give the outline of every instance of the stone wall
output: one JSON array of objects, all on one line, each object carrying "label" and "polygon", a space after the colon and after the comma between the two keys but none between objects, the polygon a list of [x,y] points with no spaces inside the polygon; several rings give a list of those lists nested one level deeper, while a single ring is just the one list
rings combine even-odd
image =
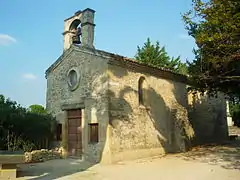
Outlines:
[{"label": "stone wall", "polygon": [[202,96],[199,92],[196,94],[190,93],[188,94],[189,108],[189,118],[195,132],[195,137],[193,141],[193,144],[198,145],[196,144],[201,144],[222,141],[227,140],[228,136],[227,118],[226,111],[226,100],[224,95],[220,93],[219,93],[217,98],[213,97],[209,97],[206,93]]},{"label": "stone wall", "polygon": [[[63,145],[66,150],[67,142],[66,114],[62,109],[63,105],[65,107],[69,106],[74,108],[75,105],[81,105],[83,117],[82,118],[82,132],[83,152],[85,157],[96,161],[100,161],[102,152],[106,141],[106,131],[108,120],[108,101],[107,96],[108,78],[106,73],[107,71],[107,62],[105,58],[95,53],[94,51],[79,47],[72,47],[63,54],[59,61],[57,61],[51,70],[47,71],[47,110],[56,117],[59,122],[63,124]],[[76,68],[80,76],[79,87],[73,91],[69,89],[67,81],[67,73],[70,68]],[[89,130],[88,124],[92,122],[99,122],[99,143],[95,144],[89,144]],[[97,150],[101,153],[93,153]]]},{"label": "stone wall", "polygon": [[[143,74],[121,67],[113,65],[109,65],[109,112],[111,139],[110,147],[112,154],[112,161],[116,161],[148,156],[163,154],[167,152],[173,152],[184,151],[186,147],[185,141],[186,136],[193,136],[193,132],[188,120],[187,105],[187,93],[185,84],[165,79],[158,78],[147,74]],[[144,105],[139,105],[138,92],[138,82],[141,76],[145,79],[143,85],[145,97]]]},{"label": "stone wall", "polygon": [[[113,61],[114,55],[101,51],[72,46],[60,58],[47,72],[47,110],[56,117],[59,122],[63,124],[63,140],[62,144],[67,151],[67,139],[66,112],[61,109],[67,107],[81,106],[82,110],[82,136],[83,156],[90,161],[108,163],[121,160],[125,160],[148,156],[164,154],[168,152],[178,152],[186,150],[189,140],[195,135],[195,141],[200,140],[209,139],[222,136],[226,137],[224,106],[223,98],[211,99],[201,98],[197,100],[191,100],[191,96],[187,94],[186,84],[180,80],[183,78],[170,72],[165,71],[153,70],[159,74],[155,76],[149,75],[145,68],[134,64],[133,67],[122,67],[125,65],[114,65]],[[71,68],[75,68],[80,75],[80,79],[78,88],[72,92],[67,85],[67,73]],[[99,123],[99,142],[94,144],[89,144],[89,123],[95,123]],[[139,91],[138,87],[140,78],[144,78],[143,85],[144,103],[139,105]],[[115,62],[121,63],[124,64],[124,60],[120,59]],[[191,124],[188,119],[188,113],[191,121]]]},{"label": "stone wall", "polygon": [[28,163],[44,162],[49,160],[58,159],[62,158],[62,154],[61,150],[52,150],[42,149],[40,150],[35,150],[31,152],[25,152],[25,162]]}]

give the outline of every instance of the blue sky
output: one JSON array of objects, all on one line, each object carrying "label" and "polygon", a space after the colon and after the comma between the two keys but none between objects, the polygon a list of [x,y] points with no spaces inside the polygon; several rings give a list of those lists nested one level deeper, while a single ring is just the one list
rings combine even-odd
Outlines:
[{"label": "blue sky", "polygon": [[1,65],[0,86],[0,93],[16,101],[24,106],[28,106],[32,104],[40,104],[45,105],[46,82],[45,77],[45,70],[61,55],[63,48],[63,38],[61,34],[63,31],[63,20],[73,15],[76,11],[91,8],[95,10],[95,48],[131,57],[135,56],[137,45],[142,45],[149,36],[154,43],[157,39],[161,45],[165,45],[168,52],[171,56],[176,56],[181,55],[183,62],[187,57],[190,61],[193,57],[192,50],[195,45],[194,40],[187,36],[180,14],[185,12],[191,8],[191,0],[153,0],[149,1],[143,0],[123,0],[119,1],[107,0],[70,0],[66,1],[60,0],[43,0],[39,1],[21,0],[16,1],[6,0],[0,1],[0,61]]}]

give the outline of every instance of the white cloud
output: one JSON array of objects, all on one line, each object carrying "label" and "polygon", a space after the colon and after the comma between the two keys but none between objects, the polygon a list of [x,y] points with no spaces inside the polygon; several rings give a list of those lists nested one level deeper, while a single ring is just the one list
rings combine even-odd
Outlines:
[{"label": "white cloud", "polygon": [[35,80],[37,78],[34,74],[30,73],[26,73],[21,76],[25,79],[31,80]]},{"label": "white cloud", "polygon": [[186,34],[181,34],[180,33],[179,38],[184,39],[192,39],[192,37],[190,35]]},{"label": "white cloud", "polygon": [[6,46],[12,44],[12,43],[16,43],[17,41],[15,38],[10,36],[6,34],[0,34],[0,47],[2,45]]}]

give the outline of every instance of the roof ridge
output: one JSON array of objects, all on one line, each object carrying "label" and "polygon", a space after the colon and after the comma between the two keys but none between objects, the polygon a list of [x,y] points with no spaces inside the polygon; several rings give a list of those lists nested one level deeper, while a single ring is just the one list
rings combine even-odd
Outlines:
[{"label": "roof ridge", "polygon": [[143,69],[144,67],[149,70],[149,73],[152,74],[150,71],[161,72],[163,72],[170,73],[176,77],[178,77],[181,79],[186,79],[187,77],[188,76],[175,72],[172,70],[162,67],[153,66],[139,61],[135,59],[124,56],[114,53],[108,52],[106,51],[93,48],[71,45],[71,46],[68,50],[64,51],[62,55],[47,69],[45,73],[45,77],[54,69],[58,66],[64,58],[68,56],[71,52],[75,50],[77,51],[81,49],[81,50],[86,51],[90,51],[93,53],[98,53],[98,55],[103,56],[110,58],[111,58],[116,61],[119,65],[122,63],[130,63],[133,69],[134,65],[136,66],[142,66]]},{"label": "roof ridge", "polygon": [[130,61],[136,63],[149,67],[163,71],[170,72],[177,75],[184,76],[184,77],[187,76],[176,72],[172,70],[167,68],[154,66],[144,63],[141,62],[135,59],[120,55],[115,53],[107,52],[102,50],[96,49],[97,51],[105,53],[110,55],[114,57],[115,56],[120,57],[118,58],[122,58],[122,60],[126,61]]}]

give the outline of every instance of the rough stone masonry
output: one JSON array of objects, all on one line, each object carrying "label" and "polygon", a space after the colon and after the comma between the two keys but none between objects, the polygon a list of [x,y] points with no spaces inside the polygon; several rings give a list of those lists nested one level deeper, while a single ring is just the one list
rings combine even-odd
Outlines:
[{"label": "rough stone masonry", "polygon": [[[64,50],[62,54],[46,71],[47,87],[47,110],[56,117],[57,121],[62,125],[62,138],[59,145],[64,148],[66,156],[77,156],[94,162],[111,163],[122,160],[126,160],[151,156],[174,152],[181,152],[186,150],[189,146],[191,141],[196,138],[198,142],[205,142],[205,138],[215,141],[215,137],[221,135],[222,140],[227,138],[227,132],[225,102],[224,98],[218,98],[210,102],[218,102],[216,103],[206,103],[210,99],[201,97],[197,99],[187,92],[187,78],[182,75],[174,73],[168,70],[151,67],[140,63],[136,61],[122,56],[99,50],[94,47],[94,31],[95,27],[94,20],[94,10],[88,8],[82,11],[79,11],[69,18],[64,21]],[[73,32],[80,26],[82,34],[81,39],[82,43],[77,45],[72,43]],[[205,103],[200,103],[201,99],[205,99]],[[219,127],[219,121],[221,127],[217,132],[216,128]],[[214,117],[212,112],[214,108]],[[188,97],[192,97],[190,101]],[[212,109],[209,111],[205,109]]]}]

